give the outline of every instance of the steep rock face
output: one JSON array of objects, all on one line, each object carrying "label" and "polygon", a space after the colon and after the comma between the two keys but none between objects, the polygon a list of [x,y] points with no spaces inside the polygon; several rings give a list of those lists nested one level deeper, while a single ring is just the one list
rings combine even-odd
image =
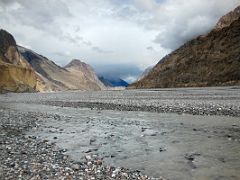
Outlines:
[{"label": "steep rock face", "polygon": [[41,55],[40,55],[33,51],[22,47],[18,47],[18,48],[21,53],[39,75],[44,80],[45,84],[45,91],[52,91],[75,90],[99,90],[104,89],[104,85],[99,81],[95,74],[94,70],[88,65],[78,60],[73,61],[64,68],[57,65],[52,61],[45,57]]},{"label": "steep rock face", "polygon": [[210,86],[233,85],[240,85],[240,20],[239,18],[228,25],[224,25],[225,27],[221,26],[222,28],[215,29],[205,36],[200,36],[197,38],[188,42],[172,53],[161,60],[150,72],[145,78],[131,85],[131,88],[153,88],[176,87]]},{"label": "steep rock face", "polygon": [[18,51],[14,37],[11,34],[4,30],[0,30],[0,92],[20,92],[39,91],[39,90],[41,86],[41,81],[35,73],[34,71],[24,58],[22,57]]}]

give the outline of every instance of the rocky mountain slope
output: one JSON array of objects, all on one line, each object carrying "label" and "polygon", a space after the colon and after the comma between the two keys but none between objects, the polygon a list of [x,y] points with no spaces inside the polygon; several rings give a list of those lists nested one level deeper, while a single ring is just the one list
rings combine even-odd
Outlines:
[{"label": "rocky mountain slope", "polygon": [[23,92],[36,91],[40,91],[43,85],[41,80],[34,71],[26,60],[22,57],[17,48],[16,42],[14,38],[11,34],[4,30],[0,30],[0,92]]},{"label": "rocky mountain slope", "polygon": [[93,68],[89,65],[78,60],[74,60],[64,68],[57,65],[52,61],[45,57],[31,50],[27,49],[23,47],[17,46],[16,42],[14,38],[11,34],[4,30],[0,30],[0,92],[28,92],[39,91],[43,92],[69,90],[101,90],[105,88],[104,84],[100,81],[95,73]]},{"label": "rocky mountain slope", "polygon": [[216,25],[214,29],[215,30],[220,30],[224,28],[225,27],[231,26],[230,25],[231,23],[236,20],[240,17],[240,6],[239,6],[232,11],[225,15],[221,18],[220,19]]},{"label": "rocky mountain slope", "polygon": [[89,90],[101,90],[105,89],[105,85],[99,80],[95,72],[95,71],[90,65],[80,61],[81,60],[73,59],[69,64],[65,66],[65,69],[69,71],[70,73],[78,78],[78,80],[77,82],[81,83],[81,86],[89,88],[87,89]]},{"label": "rocky mountain slope", "polygon": [[143,72],[138,78],[137,81],[139,81],[144,78],[144,77],[148,75],[148,73],[152,70],[153,66],[149,66],[151,67],[146,68]]},{"label": "rocky mountain slope", "polygon": [[233,11],[221,18],[214,29],[211,32],[204,36],[200,36],[188,42],[175,51],[163,58],[149,73],[146,77],[130,86],[132,88],[155,88],[178,87],[211,86],[234,85],[240,85],[240,14],[239,12],[240,6]]},{"label": "rocky mountain slope", "polygon": [[99,81],[92,67],[78,60],[74,60],[64,68],[57,65],[52,61],[45,57],[41,55],[40,55],[33,51],[22,47],[18,47],[18,48],[21,53],[39,75],[44,81],[46,85],[46,87],[45,91],[50,91],[73,90],[100,90],[104,89],[104,85]]}]

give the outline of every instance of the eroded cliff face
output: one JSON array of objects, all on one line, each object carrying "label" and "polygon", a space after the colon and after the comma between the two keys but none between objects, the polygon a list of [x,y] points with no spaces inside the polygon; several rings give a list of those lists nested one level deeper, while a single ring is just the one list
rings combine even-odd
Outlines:
[{"label": "eroded cliff face", "polygon": [[31,92],[38,91],[42,88],[42,83],[29,64],[21,55],[18,51],[15,39],[13,37],[11,34],[4,30],[0,30],[0,92]]},{"label": "eroded cliff face", "polygon": [[0,64],[0,88],[2,92],[32,92],[36,91],[37,87],[37,82],[35,74],[31,69],[9,64]]},{"label": "eroded cliff face", "polygon": [[[240,16],[232,18],[228,18],[224,16],[224,23],[218,23],[217,28],[213,29],[210,33],[204,36],[200,36],[197,38],[188,42],[161,60],[149,73],[146,77],[130,86],[132,88],[155,88],[178,87],[210,86],[239,85],[240,85]],[[225,21],[227,18],[228,22]]]}]

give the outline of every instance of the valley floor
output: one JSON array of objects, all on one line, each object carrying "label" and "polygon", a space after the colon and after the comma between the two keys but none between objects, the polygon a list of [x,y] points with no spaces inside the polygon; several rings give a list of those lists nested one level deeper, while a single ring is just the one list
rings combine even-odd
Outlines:
[{"label": "valley floor", "polygon": [[58,179],[64,177],[68,179],[148,179],[143,174],[160,179],[164,177],[168,179],[240,179],[240,124],[240,87],[166,89],[109,91],[42,93],[4,94],[0,95],[0,158],[1,162],[0,169],[0,179]]}]

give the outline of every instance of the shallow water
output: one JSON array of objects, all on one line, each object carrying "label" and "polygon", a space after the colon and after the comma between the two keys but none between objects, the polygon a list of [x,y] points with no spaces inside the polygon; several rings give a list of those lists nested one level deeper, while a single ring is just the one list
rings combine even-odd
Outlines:
[{"label": "shallow water", "polygon": [[156,177],[162,176],[171,179],[240,179],[240,123],[239,118],[214,116],[201,116],[153,113],[143,112],[129,112],[102,110],[93,110],[85,108],[58,107],[42,105],[10,103],[4,105],[9,108],[24,111],[41,112],[55,114],[55,118],[50,118],[46,119],[41,127],[36,131],[28,133],[55,142],[59,147],[67,149],[67,154],[71,155],[73,159],[79,161],[87,154],[96,154],[104,159],[105,163],[117,166],[121,166],[133,169],[137,169],[148,175]]}]

